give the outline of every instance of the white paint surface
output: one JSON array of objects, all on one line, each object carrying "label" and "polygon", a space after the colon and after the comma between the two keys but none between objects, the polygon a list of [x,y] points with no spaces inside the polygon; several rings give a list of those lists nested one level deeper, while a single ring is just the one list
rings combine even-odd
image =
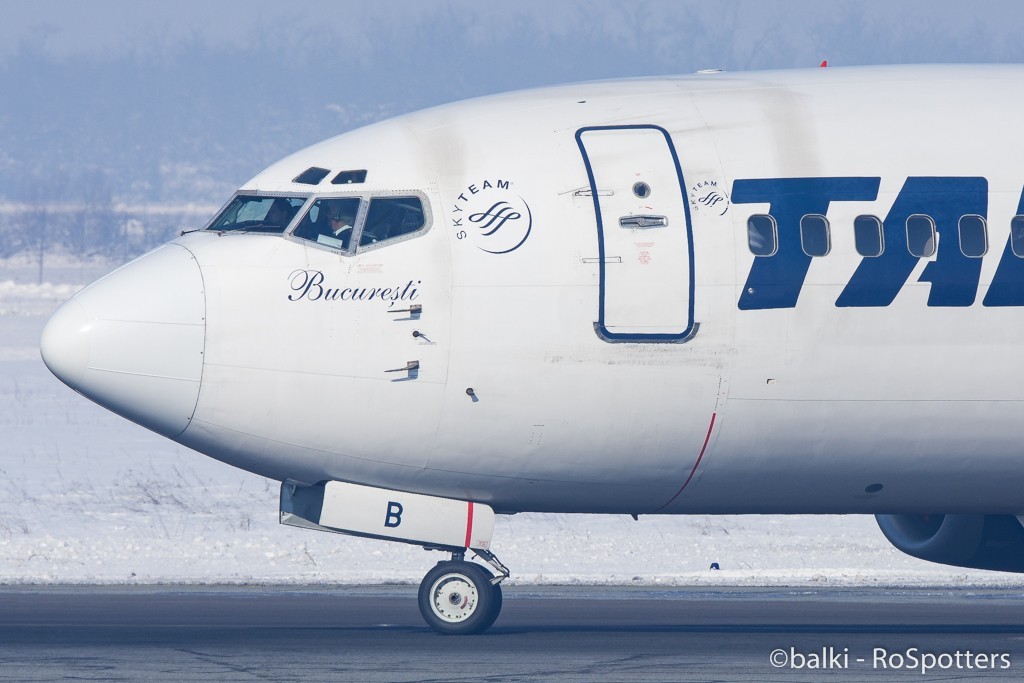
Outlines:
[{"label": "white paint surface", "polygon": [[[0,583],[266,583],[299,584],[418,583],[424,572],[444,555],[409,546],[280,526],[277,522],[278,486],[273,482],[218,463],[123,420],[68,390],[46,370],[38,355],[37,341],[49,312],[79,287],[65,283],[19,284],[0,278],[0,555]],[[641,517],[638,523],[626,516],[521,514],[496,517],[493,550],[512,570],[510,584],[715,585],[1022,585],[1018,575],[957,569],[914,560],[888,545],[870,516],[699,516]],[[719,562],[722,571],[709,571],[710,562]]]}]

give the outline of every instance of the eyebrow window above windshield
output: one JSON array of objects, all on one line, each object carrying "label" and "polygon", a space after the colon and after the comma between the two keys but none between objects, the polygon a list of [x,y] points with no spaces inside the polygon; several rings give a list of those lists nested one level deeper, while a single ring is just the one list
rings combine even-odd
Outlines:
[{"label": "eyebrow window above windshield", "polygon": [[238,195],[230,202],[208,227],[209,230],[278,233],[282,233],[300,208],[306,201],[305,197]]}]

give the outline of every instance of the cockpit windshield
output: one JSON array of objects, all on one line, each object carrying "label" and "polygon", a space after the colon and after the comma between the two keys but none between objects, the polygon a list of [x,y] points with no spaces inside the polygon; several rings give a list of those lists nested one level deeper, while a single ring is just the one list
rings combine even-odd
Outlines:
[{"label": "cockpit windshield", "polygon": [[431,223],[423,196],[411,193],[379,195],[360,193],[332,196],[237,194],[206,228],[210,231],[248,233],[283,234],[291,227],[290,236],[314,243],[321,248],[336,250],[349,255],[383,247],[412,238],[426,231]]},{"label": "cockpit windshield", "polygon": [[286,196],[269,196],[237,195],[210,225],[208,229],[218,231],[232,231],[282,233],[305,202],[306,197]]},{"label": "cockpit windshield", "polygon": [[316,199],[294,229],[293,236],[348,253],[361,252],[405,240],[424,231],[428,225],[423,200],[417,196],[364,196],[326,197]]}]

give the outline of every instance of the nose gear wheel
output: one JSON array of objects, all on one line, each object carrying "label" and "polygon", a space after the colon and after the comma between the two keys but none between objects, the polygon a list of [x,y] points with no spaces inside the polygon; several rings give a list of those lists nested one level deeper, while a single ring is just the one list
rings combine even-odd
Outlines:
[{"label": "nose gear wheel", "polygon": [[422,616],[433,630],[446,635],[479,633],[491,626],[497,617],[502,605],[501,587],[493,582],[493,576],[479,564],[465,561],[453,560],[438,563],[425,577],[419,588],[419,605]]}]

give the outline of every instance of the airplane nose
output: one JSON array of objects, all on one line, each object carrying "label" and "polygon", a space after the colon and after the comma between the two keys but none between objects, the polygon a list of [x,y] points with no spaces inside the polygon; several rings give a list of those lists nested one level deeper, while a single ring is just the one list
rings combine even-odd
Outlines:
[{"label": "airplane nose", "polygon": [[172,439],[182,433],[190,422],[197,403],[202,372],[205,335],[205,296],[200,269],[191,251],[174,244],[164,246],[120,268],[75,295],[54,313],[44,328],[40,343],[41,356],[49,370],[68,386],[106,408]]}]

